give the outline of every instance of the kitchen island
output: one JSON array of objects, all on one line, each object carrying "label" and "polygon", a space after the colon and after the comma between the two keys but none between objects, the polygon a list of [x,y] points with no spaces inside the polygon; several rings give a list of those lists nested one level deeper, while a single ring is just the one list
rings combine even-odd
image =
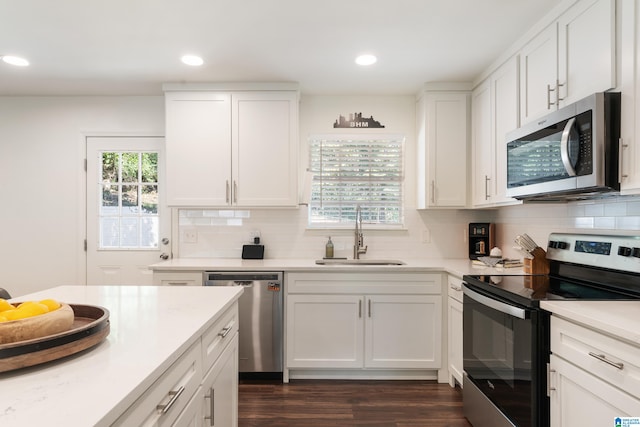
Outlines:
[{"label": "kitchen island", "polygon": [[[146,406],[152,405],[154,414],[156,404],[167,404],[164,391],[155,389],[181,363],[187,367],[188,375],[183,375],[187,391],[180,396],[171,411],[167,411],[167,418],[176,419],[189,400],[195,401],[203,378],[211,366],[224,349],[237,345],[237,300],[242,293],[242,288],[126,286],[62,286],[19,297],[15,301],[37,300],[51,298],[71,304],[96,305],[108,309],[110,314],[110,334],[103,342],[80,353],[52,362],[0,374],[0,426],[33,426],[37,425],[72,426],[109,426],[115,424],[138,425]],[[222,334],[216,332],[220,324],[231,332],[225,342],[214,349]],[[228,390],[236,407],[232,409],[237,415],[237,381],[234,390]],[[154,397],[161,393],[161,402],[145,402],[149,396]],[[237,378],[237,363],[231,364],[236,369],[230,376]],[[192,357],[194,361],[184,360],[186,355]]]}]

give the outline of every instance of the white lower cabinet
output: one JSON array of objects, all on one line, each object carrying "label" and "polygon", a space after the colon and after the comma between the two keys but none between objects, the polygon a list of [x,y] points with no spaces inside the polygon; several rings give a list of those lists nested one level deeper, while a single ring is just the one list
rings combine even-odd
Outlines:
[{"label": "white lower cabinet", "polygon": [[[116,421],[112,426],[148,426],[197,427],[213,425],[217,426],[232,427],[237,426],[238,402],[238,314],[237,302],[231,307],[170,366]],[[213,412],[214,420],[210,419]]]},{"label": "white lower cabinet", "polygon": [[217,361],[204,377],[200,391],[200,398],[202,405],[200,413],[203,421],[203,426],[237,426],[238,422],[238,336],[236,332],[231,342],[222,353]]},{"label": "white lower cabinet", "polygon": [[448,362],[449,384],[453,387],[456,382],[462,387],[463,381],[463,305],[462,280],[453,276],[448,276]]},{"label": "white lower cabinet", "polygon": [[322,371],[332,370],[332,377],[366,376],[363,371],[383,371],[412,370],[437,370],[441,368],[442,309],[441,278],[440,274],[301,273],[287,273],[285,368],[294,374],[323,376]]},{"label": "white lower cabinet", "polygon": [[551,322],[551,352],[549,372],[549,390],[552,427],[583,426],[598,426],[614,425],[615,417],[635,417],[640,416],[640,348],[602,332],[553,316]]},{"label": "white lower cabinet", "polygon": [[203,286],[203,275],[202,271],[156,271],[153,272],[153,284],[157,286]]}]

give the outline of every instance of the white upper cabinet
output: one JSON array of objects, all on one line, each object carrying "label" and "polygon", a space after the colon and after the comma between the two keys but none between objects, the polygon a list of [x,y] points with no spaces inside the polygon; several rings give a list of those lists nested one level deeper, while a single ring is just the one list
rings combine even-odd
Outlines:
[{"label": "white upper cabinet", "polygon": [[615,0],[584,0],[579,2],[560,17],[558,24],[558,58],[558,78],[561,84],[559,91],[560,107],[577,101],[593,93],[608,90],[616,86],[616,64],[615,57],[616,49]]},{"label": "white upper cabinet", "polygon": [[231,175],[231,95],[218,93],[178,92],[166,93],[166,146],[167,200],[169,205],[182,206],[222,206],[228,204],[229,190]]},{"label": "white upper cabinet", "polygon": [[518,127],[519,123],[518,70],[518,56],[510,59],[475,89],[472,95],[472,150],[473,154],[472,197],[474,207],[490,207],[519,202],[514,199],[506,197],[506,133]]},{"label": "white upper cabinet", "polygon": [[166,95],[166,158],[168,204],[172,206],[218,207],[297,207],[298,91],[264,91],[230,92],[208,91],[168,91]]},{"label": "white upper cabinet", "polygon": [[553,110],[583,98],[595,92],[606,91],[616,86],[616,25],[615,0],[583,0],[576,3],[523,47],[520,52],[521,120],[523,124],[531,121]]},{"label": "white upper cabinet", "polygon": [[297,206],[298,136],[298,107],[297,94],[284,92],[264,93],[249,92],[232,94],[232,180],[234,184],[232,204],[240,206]]},{"label": "white upper cabinet", "polygon": [[417,136],[418,140],[417,179],[417,208],[462,208],[467,206],[467,158],[469,134],[468,127],[470,108],[470,92],[466,91],[425,91],[417,102]]},{"label": "white upper cabinet", "polygon": [[557,24],[554,23],[543,31],[536,37],[527,43],[520,53],[520,84],[521,120],[523,124],[547,113],[556,108],[555,104],[555,88],[557,84]]},{"label": "white upper cabinet", "polygon": [[472,160],[473,164],[472,169],[472,199],[474,207],[480,207],[489,206],[493,203],[492,199],[493,193],[491,189],[495,171],[493,158],[495,145],[492,136],[491,121],[492,123],[491,104],[491,84],[490,80],[486,80],[474,90],[472,94]]},{"label": "white upper cabinet", "polygon": [[640,5],[632,1],[622,2],[622,9],[620,13],[622,21],[621,66],[621,90],[622,94],[621,119],[620,164],[620,182],[622,194],[640,194],[640,142],[640,124],[637,120],[640,116]]}]

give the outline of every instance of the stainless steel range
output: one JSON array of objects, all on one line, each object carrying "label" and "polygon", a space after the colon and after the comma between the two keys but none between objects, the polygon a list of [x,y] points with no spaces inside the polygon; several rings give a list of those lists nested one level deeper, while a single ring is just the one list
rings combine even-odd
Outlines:
[{"label": "stainless steel range", "polygon": [[547,393],[549,353],[549,314],[540,308],[540,300],[619,300],[640,299],[640,236],[613,236],[552,233],[549,238],[546,256],[550,263],[550,275],[517,275],[464,275],[463,326],[464,414],[475,427],[529,426],[534,427],[545,427],[549,425],[549,399]]}]

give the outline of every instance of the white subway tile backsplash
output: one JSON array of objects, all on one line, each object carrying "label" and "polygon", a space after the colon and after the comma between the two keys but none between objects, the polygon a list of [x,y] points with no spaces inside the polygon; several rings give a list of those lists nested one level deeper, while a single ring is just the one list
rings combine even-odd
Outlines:
[{"label": "white subway tile backsplash", "polygon": [[[408,208],[405,214],[405,229],[396,231],[368,230],[364,224],[365,243],[369,248],[366,256],[372,258],[466,258],[468,249],[465,237],[469,222],[496,222],[497,246],[501,248],[505,256],[520,257],[521,253],[513,249],[515,236],[526,232],[541,246],[545,247],[550,233],[555,232],[619,233],[640,234],[640,196],[590,201],[563,203],[540,203],[516,205],[492,210],[418,210]],[[209,257],[240,258],[242,244],[250,243],[252,232],[259,231],[267,258],[321,258],[324,253],[324,246],[329,235],[333,239],[336,256],[352,257],[353,229],[331,230],[307,230],[307,209],[223,210],[190,209],[179,210],[178,223],[180,230],[195,228],[198,234],[197,243],[179,243],[179,257]],[[422,241],[424,229],[429,229],[429,242]]]}]

